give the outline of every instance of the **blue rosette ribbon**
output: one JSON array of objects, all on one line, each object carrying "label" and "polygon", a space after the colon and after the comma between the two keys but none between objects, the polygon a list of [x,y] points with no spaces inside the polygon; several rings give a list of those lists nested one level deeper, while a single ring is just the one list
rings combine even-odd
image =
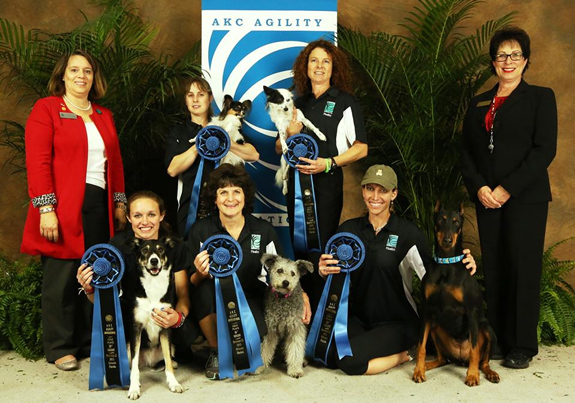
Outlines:
[{"label": "blue rosette ribbon", "polygon": [[121,252],[110,244],[97,244],[88,249],[84,254],[81,261],[82,264],[87,264],[93,268],[93,277],[90,285],[95,288],[90,367],[89,382],[89,389],[104,389],[104,378],[108,387],[125,387],[130,385],[130,373],[126,342],[118,290],[118,284],[124,273],[125,266]]},{"label": "blue rosette ribbon", "polygon": [[196,220],[199,202],[200,191],[202,186],[202,180],[205,160],[210,160],[215,162],[215,168],[217,168],[222,158],[226,155],[230,148],[231,144],[230,138],[227,132],[222,127],[212,125],[201,128],[196,137],[195,142],[200,160],[192,190],[185,229],[185,236],[188,235],[191,227]]},{"label": "blue rosette ribbon", "polygon": [[[313,175],[300,174],[298,170],[294,170],[294,224],[293,245],[295,253],[319,252],[321,247],[315,199],[315,193],[313,183]],[[283,156],[290,167],[295,168],[295,165],[304,165],[306,164],[298,159],[301,157],[312,159],[316,159],[318,155],[318,146],[315,140],[309,135],[300,133],[288,138],[286,142],[288,150]]]},{"label": "blue rosette ribbon", "polygon": [[339,261],[340,273],[328,275],[326,281],[310,331],[306,344],[306,355],[327,366],[327,356],[333,339],[335,342],[339,359],[348,356],[353,356],[348,336],[348,309],[350,282],[350,273],[360,267],[365,258],[365,247],[361,240],[353,234],[346,232],[340,232],[331,237],[326,246],[325,253],[331,255]]},{"label": "blue rosette ribbon", "polygon": [[209,270],[215,282],[218,348],[219,370],[220,378],[234,378],[234,365],[239,377],[247,372],[253,372],[262,365],[260,338],[256,323],[236,273],[241,264],[243,256],[242,250],[238,242],[233,238],[227,235],[216,235],[209,238],[202,244],[202,251],[207,250],[210,257],[210,265]]}]

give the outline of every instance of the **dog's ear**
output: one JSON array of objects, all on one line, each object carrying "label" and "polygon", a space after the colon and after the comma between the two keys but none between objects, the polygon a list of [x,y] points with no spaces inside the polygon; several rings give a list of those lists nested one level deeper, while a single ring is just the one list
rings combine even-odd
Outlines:
[{"label": "dog's ear", "polygon": [[128,240],[127,243],[129,247],[133,250],[135,250],[139,248],[141,243],[141,240],[135,237],[133,238]]},{"label": "dog's ear", "polygon": [[297,267],[301,277],[302,276],[308,273],[313,273],[314,269],[314,267],[312,263],[306,260],[302,260],[300,259],[295,262],[297,266]]},{"label": "dog's ear", "polygon": [[246,100],[241,104],[243,104],[246,110],[246,113],[251,109],[252,105],[252,101],[250,100]]},{"label": "dog's ear", "polygon": [[266,96],[268,96],[272,94],[273,94],[274,90],[271,88],[264,85],[263,87],[264,91],[264,94],[265,92]]},{"label": "dog's ear", "polygon": [[437,214],[439,211],[441,207],[441,201],[439,200],[437,200],[435,205],[434,212]]},{"label": "dog's ear", "polygon": [[265,253],[267,254],[263,254],[263,255],[260,261],[261,261],[262,265],[269,269],[270,268],[271,268],[276,261],[277,261],[278,257],[277,255],[269,254]]},{"label": "dog's ear", "polygon": [[167,248],[173,249],[176,245],[177,242],[176,239],[170,236],[166,236],[168,237],[163,237],[160,241],[165,244]]},{"label": "dog's ear", "polygon": [[224,97],[223,106],[225,110],[229,110],[231,106],[232,102],[233,104],[233,97],[227,94]]}]

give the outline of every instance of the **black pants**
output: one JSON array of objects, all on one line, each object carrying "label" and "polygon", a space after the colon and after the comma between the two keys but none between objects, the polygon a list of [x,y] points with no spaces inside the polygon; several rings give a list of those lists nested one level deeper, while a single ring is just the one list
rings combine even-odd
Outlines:
[{"label": "black pants", "polygon": [[478,204],[476,209],[486,284],[486,297],[489,321],[494,330],[503,351],[519,350],[531,358],[538,353],[537,332],[540,304],[540,285],[542,270],[542,258],[548,209],[548,203],[522,203],[512,198],[500,209],[487,209]]},{"label": "black pants", "polygon": [[[314,266],[314,272],[307,275],[301,278],[302,287],[309,296],[312,309],[314,312],[320,300],[325,282],[319,275],[318,267],[319,257],[323,252],[328,241],[336,232],[338,227],[343,206],[343,173],[341,169],[338,169],[329,173],[322,173],[313,175],[313,181],[317,215],[321,246],[321,252],[295,253],[295,258],[309,260]],[[290,176],[288,186],[288,193],[286,196],[290,229],[290,235],[293,245],[294,233],[294,169],[290,169]]]},{"label": "black pants", "polygon": [[[68,354],[86,358],[90,354],[92,306],[83,293],[78,295],[79,285],[76,278],[77,270],[80,264],[80,259],[60,259],[46,256],[42,256],[43,275],[42,290],[42,318],[44,351],[48,362],[52,362]],[[87,184],[82,212],[84,231],[84,241],[86,249],[98,243],[106,243],[109,239],[109,233],[107,199],[107,192],[99,187]]]}]

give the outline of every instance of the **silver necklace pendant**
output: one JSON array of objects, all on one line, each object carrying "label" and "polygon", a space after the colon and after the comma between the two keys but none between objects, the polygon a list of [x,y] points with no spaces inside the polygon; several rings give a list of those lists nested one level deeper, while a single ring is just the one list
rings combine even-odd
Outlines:
[{"label": "silver necklace pendant", "polygon": [[491,151],[489,152],[493,152],[494,146],[493,144],[489,144],[488,149]]}]

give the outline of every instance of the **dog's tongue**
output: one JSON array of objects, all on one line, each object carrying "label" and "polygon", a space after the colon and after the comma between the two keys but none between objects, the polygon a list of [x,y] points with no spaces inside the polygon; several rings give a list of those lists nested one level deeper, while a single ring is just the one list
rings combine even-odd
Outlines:
[{"label": "dog's tongue", "polygon": [[151,270],[150,268],[150,272],[152,275],[156,275],[160,273],[158,272],[162,271],[158,268],[152,268]]}]

